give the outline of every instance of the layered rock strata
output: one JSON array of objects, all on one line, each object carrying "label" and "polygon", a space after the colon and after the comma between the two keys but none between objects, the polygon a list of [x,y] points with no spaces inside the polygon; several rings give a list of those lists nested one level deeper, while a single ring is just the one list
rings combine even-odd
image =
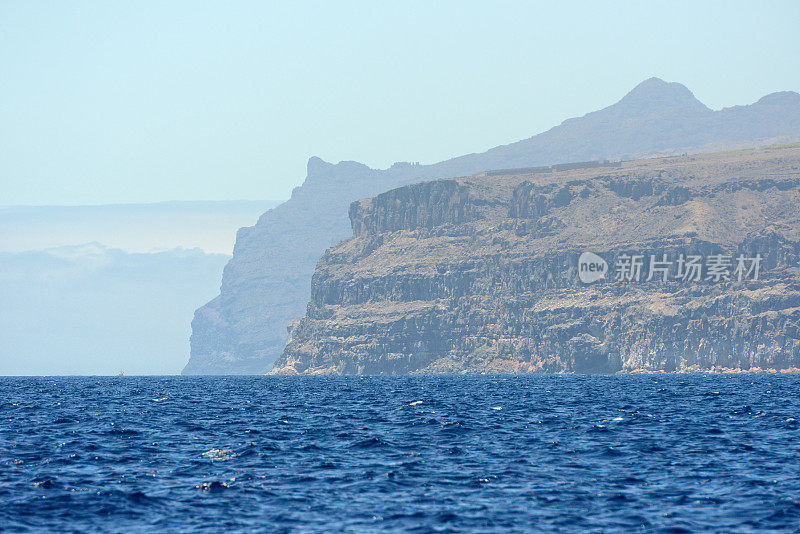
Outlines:
[{"label": "layered rock strata", "polygon": [[[594,373],[649,371],[790,370],[800,366],[800,148],[787,147],[638,161],[617,166],[544,172],[524,171],[427,182],[396,189],[350,205],[353,237],[329,249],[316,266],[305,317],[295,323],[287,345],[273,372],[286,374],[343,373],[374,374],[490,372]],[[578,259],[589,250],[608,264],[605,278],[589,284],[580,281]],[[679,258],[702,257],[699,281],[680,272]],[[630,258],[643,258],[638,282],[625,267]],[[652,255],[662,268],[647,282]],[[715,258],[731,262],[726,269],[714,268]],[[749,271],[735,272],[740,257]],[[756,258],[760,258],[759,273],[751,272]]]},{"label": "layered rock strata", "polygon": [[183,374],[266,373],[285,346],[287,323],[303,313],[316,261],[325,249],[350,235],[347,211],[350,202],[403,185],[434,179],[467,175],[491,169],[562,164],[579,161],[628,159],[650,155],[672,155],[795,140],[800,139],[800,95],[792,92],[771,93],[752,104],[715,111],[704,106],[685,86],[652,78],[641,83],[617,103],[579,118],[569,119],[547,131],[515,143],[429,165],[399,163],[380,171],[349,160],[333,165],[314,157],[309,160],[306,180],[285,203],[263,214],[255,225],[238,231],[233,257],[224,272],[219,296],[196,311],[192,324],[191,355]]}]

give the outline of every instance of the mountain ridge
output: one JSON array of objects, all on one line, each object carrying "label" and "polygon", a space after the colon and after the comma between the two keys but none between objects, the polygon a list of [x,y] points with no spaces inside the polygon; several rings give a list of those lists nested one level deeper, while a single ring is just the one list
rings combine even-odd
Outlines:
[{"label": "mountain ridge", "polygon": [[701,104],[686,87],[652,77],[638,85],[616,104],[571,120],[524,140],[429,165],[398,163],[384,170],[374,170],[358,162],[344,161],[334,164],[313,156],[308,162],[308,177],[287,202],[263,214],[254,226],[239,229],[233,257],[224,270],[220,295],[196,312],[192,324],[191,355],[184,374],[265,373],[284,348],[288,323],[303,313],[315,264],[326,249],[351,234],[347,213],[351,201],[372,196],[396,187],[432,179],[465,176],[489,170],[607,159],[627,159],[752,146],[756,144],[800,139],[800,106],[795,106],[791,93],[767,95],[754,104],[714,111]]},{"label": "mountain ridge", "polygon": [[[800,219],[796,207],[800,199],[800,145],[626,162],[619,165],[522,170],[424,182],[395,189],[351,204],[352,237],[327,250],[316,266],[305,317],[293,323],[289,341],[273,372],[279,374],[538,373],[800,371]],[[686,275],[679,259],[701,258],[698,276]],[[604,275],[590,278],[580,264],[587,254]],[[642,262],[640,272],[624,270],[626,260]]]},{"label": "mountain ridge", "polygon": [[[643,116],[641,103],[652,105],[654,102],[676,100],[676,95],[682,95],[685,106],[663,106],[669,109],[677,109],[685,112],[692,111],[699,115],[705,115],[736,110],[750,110],[753,106],[770,105],[800,105],[800,93],[792,91],[779,91],[767,94],[752,104],[739,105],[713,110],[698,100],[686,86],[677,82],[666,82],[659,78],[653,77],[640,83],[617,102],[599,110],[589,112],[579,117],[567,118],[559,124],[543,132],[525,139],[494,147],[482,152],[475,152],[426,165],[419,165],[404,161],[395,162],[387,168],[373,168],[354,160],[342,160],[336,163],[326,161],[318,156],[310,156],[307,165],[307,178],[312,178],[330,168],[341,164],[356,166],[369,169],[375,172],[390,172],[397,167],[435,167],[444,166],[456,160],[475,157],[501,151],[505,148],[520,145],[557,131],[564,125],[571,125],[582,120],[599,116],[607,120],[608,112],[621,110],[620,115]],[[570,163],[573,161],[554,161],[551,163]],[[800,138],[800,131],[795,135]],[[771,137],[763,137],[764,141]],[[790,136],[786,140],[795,138]]]}]

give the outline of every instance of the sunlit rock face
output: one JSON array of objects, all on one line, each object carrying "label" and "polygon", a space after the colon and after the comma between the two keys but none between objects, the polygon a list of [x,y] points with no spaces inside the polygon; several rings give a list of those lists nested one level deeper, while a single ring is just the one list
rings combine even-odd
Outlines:
[{"label": "sunlit rock face", "polygon": [[[351,205],[352,237],[329,249],[316,266],[305,316],[293,325],[291,337],[273,372],[286,374],[345,373],[375,374],[490,372],[592,373],[677,371],[790,370],[800,368],[800,182],[800,146],[637,161],[599,167],[554,171],[532,170],[442,180],[401,187]],[[602,266],[597,257],[608,263],[605,275],[588,283],[580,279],[579,259]],[[701,257],[698,277],[677,260]],[[629,257],[642,260],[638,275],[627,269]],[[746,269],[736,271],[738,257]],[[752,271],[758,257],[758,274]]]},{"label": "sunlit rock face", "polygon": [[[712,111],[698,101],[686,87],[654,78],[641,83],[617,103],[582,117],[570,119],[543,133],[515,143],[429,165],[399,163],[380,171],[349,160],[334,165],[317,158],[309,159],[307,177],[302,186],[295,189],[290,200],[262,215],[254,226],[240,229],[233,257],[225,269],[219,296],[196,311],[192,324],[191,357],[183,373],[190,374],[266,373],[285,347],[288,323],[305,313],[315,264],[326,249],[351,235],[348,208],[352,201],[379,194],[395,187],[424,181],[469,175],[486,170],[538,166],[589,160],[624,159],[653,155],[671,155],[741,147],[800,138],[800,96],[795,93],[774,93],[751,105]],[[531,225],[557,224],[546,218]],[[438,214],[429,219],[435,223]]]}]

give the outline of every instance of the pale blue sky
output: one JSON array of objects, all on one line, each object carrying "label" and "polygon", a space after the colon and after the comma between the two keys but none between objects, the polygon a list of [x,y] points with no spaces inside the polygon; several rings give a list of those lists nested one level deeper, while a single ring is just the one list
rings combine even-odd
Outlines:
[{"label": "pale blue sky", "polygon": [[208,2],[46,2],[1,0],[0,17],[0,204],[84,204],[173,200],[284,199],[304,179],[306,159],[313,154],[330,161],[353,159],[381,169],[398,160],[433,162],[531,136],[567,119],[613,103],[639,82],[653,75],[685,84],[711,108],[750,103],[771,91],[800,89],[800,2],[619,2],[600,5],[587,2]]}]

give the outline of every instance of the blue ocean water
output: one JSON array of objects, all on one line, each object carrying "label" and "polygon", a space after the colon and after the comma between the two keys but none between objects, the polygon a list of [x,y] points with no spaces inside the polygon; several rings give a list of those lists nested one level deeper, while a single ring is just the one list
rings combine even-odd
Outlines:
[{"label": "blue ocean water", "polygon": [[266,377],[207,377],[0,378],[0,526],[2,530],[149,532],[203,531],[328,532],[577,532],[711,532],[800,531],[800,375],[562,376]]}]

